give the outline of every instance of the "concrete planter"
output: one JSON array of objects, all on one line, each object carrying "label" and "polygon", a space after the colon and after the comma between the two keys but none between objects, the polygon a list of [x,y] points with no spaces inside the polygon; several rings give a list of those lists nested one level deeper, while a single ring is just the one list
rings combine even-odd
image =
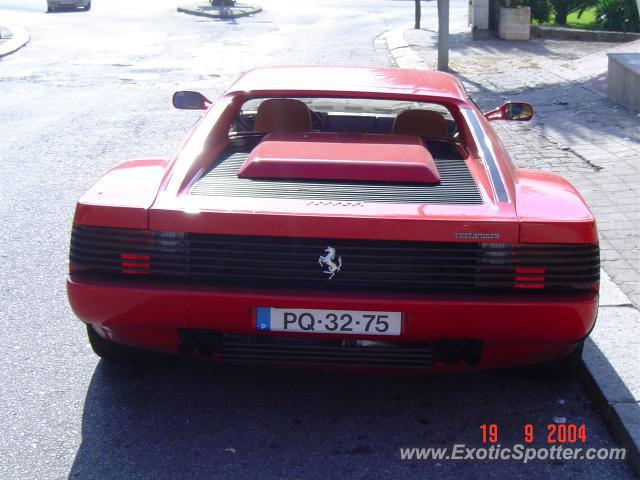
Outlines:
[{"label": "concrete planter", "polygon": [[636,110],[640,111],[640,53],[608,53],[607,93],[608,97],[613,101],[627,106]]},{"label": "concrete planter", "polygon": [[506,40],[529,40],[530,36],[530,32],[531,12],[530,7],[500,7],[499,33],[499,37]]}]

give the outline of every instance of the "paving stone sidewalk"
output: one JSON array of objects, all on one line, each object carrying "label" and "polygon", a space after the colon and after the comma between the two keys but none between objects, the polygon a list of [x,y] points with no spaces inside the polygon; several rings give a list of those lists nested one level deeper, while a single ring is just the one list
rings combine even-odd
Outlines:
[{"label": "paving stone sidewalk", "polygon": [[[483,109],[493,108],[507,100],[530,101],[537,115],[531,123],[495,122],[494,126],[519,167],[545,169],[562,174],[576,186],[596,216],[600,236],[603,267],[636,306],[640,306],[640,147],[640,113],[612,103],[601,93],[606,83],[606,51],[616,50],[640,52],[640,42],[619,45],[599,42],[585,42],[533,39],[527,42],[510,42],[497,39],[473,41],[466,25],[454,24],[450,45],[450,68],[465,85],[471,95]],[[437,63],[437,34],[427,26],[425,30],[402,29],[397,32],[403,38],[387,40],[393,55],[400,67],[434,69]]]}]

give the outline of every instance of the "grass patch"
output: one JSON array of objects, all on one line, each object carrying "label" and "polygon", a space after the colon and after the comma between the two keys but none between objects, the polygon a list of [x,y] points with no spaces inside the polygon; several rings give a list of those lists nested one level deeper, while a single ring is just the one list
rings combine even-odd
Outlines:
[{"label": "grass patch", "polygon": [[[596,7],[591,7],[583,12],[580,16],[575,12],[568,15],[566,27],[582,29],[597,30],[602,28],[597,21],[596,12]],[[542,25],[555,26],[560,26],[555,23],[555,14],[551,14],[550,21],[542,23]],[[532,25],[540,25],[541,23],[536,20],[532,20]]]},{"label": "grass patch", "polygon": [[568,15],[567,20],[567,26],[572,28],[595,29],[601,28],[597,20],[595,6],[584,11],[580,17],[575,13]]}]

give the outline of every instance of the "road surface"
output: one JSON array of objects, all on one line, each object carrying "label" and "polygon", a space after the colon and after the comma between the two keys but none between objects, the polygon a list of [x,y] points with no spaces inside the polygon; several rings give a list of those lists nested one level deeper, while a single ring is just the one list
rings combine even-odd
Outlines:
[{"label": "road surface", "polygon": [[[522,442],[524,424],[535,424],[537,446],[545,445],[547,425],[559,420],[588,425],[588,447],[612,446],[614,442],[577,380],[549,384],[506,372],[431,378],[389,378],[243,369],[218,369],[202,363],[176,361],[150,368],[116,367],[99,361],[90,350],[82,326],[71,313],[64,290],[69,238],[74,202],[102,173],[124,159],[139,157],[166,157],[176,151],[198,113],[173,110],[170,95],[178,89],[199,89],[212,99],[241,71],[263,64],[343,64],[388,65],[390,60],[377,35],[413,19],[413,2],[392,0],[296,1],[264,0],[262,14],[233,21],[215,21],[177,13],[173,2],[165,0],[95,0],[91,12],[46,13],[45,1],[5,0],[0,4],[0,23],[19,23],[31,30],[31,44],[0,61],[0,163],[1,247],[2,271],[0,305],[2,340],[0,350],[0,479],[76,479],[271,478],[286,479],[363,478],[489,478],[575,477],[588,479],[631,478],[628,468],[621,462],[540,461],[531,463],[474,461],[400,461],[399,447],[451,446],[455,443],[481,446],[481,424],[497,423],[503,447]],[[424,2],[424,15],[435,15],[435,2]]]}]

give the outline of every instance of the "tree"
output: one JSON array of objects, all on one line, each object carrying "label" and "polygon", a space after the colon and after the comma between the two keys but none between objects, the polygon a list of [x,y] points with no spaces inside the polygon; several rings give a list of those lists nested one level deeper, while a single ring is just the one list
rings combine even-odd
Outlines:
[{"label": "tree", "polygon": [[531,11],[531,17],[541,23],[548,22],[552,12],[553,7],[550,0],[526,0],[525,5],[530,7]]},{"label": "tree", "polygon": [[[449,0],[437,0],[438,18],[438,70],[448,71],[448,60],[449,48],[448,44],[449,38]],[[421,0],[415,0],[415,29],[420,29],[421,13]]]},{"label": "tree", "polygon": [[559,25],[566,25],[567,18],[570,13],[576,12],[581,13],[588,8],[597,5],[599,0],[551,0],[555,14],[555,22]]}]

